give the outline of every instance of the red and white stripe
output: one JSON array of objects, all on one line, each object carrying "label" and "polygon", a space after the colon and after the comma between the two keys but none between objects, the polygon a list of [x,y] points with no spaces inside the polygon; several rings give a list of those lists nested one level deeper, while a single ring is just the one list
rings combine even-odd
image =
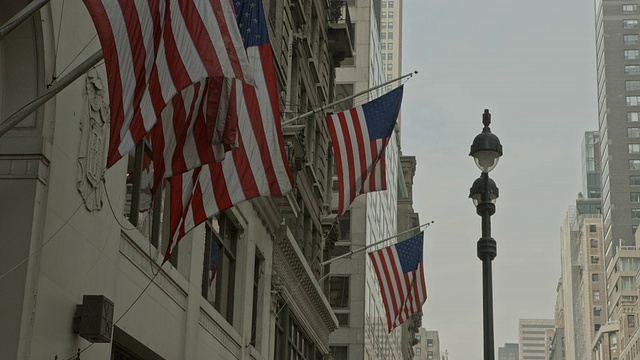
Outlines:
[{"label": "red and white stripe", "polygon": [[389,246],[369,254],[380,285],[383,302],[386,310],[388,329],[389,333],[394,328],[400,325],[412,315],[420,311],[427,298],[426,282],[424,276],[424,263],[420,261],[416,270],[403,274],[403,273],[395,246]]},{"label": "red and white stripe", "polygon": [[108,77],[111,118],[110,146],[107,162],[108,168],[130,151],[153,127],[165,106],[182,90],[208,77],[219,76],[252,81],[244,48],[237,26],[233,8],[228,0],[200,0],[178,1],[156,0],[83,0],[93,19],[103,49]]},{"label": "red and white stripe", "polygon": [[339,185],[338,211],[337,216],[343,214],[358,195],[369,192],[381,190],[386,190],[386,174],[385,155],[384,151],[388,143],[388,138],[378,139],[373,141],[369,139],[367,126],[361,105],[351,109],[327,117],[327,121],[334,148]]},{"label": "red and white stripe", "polygon": [[181,238],[190,230],[210,217],[241,202],[261,196],[280,196],[292,189],[292,177],[285,156],[279,116],[278,95],[275,79],[275,69],[271,52],[270,44],[266,43],[258,47],[248,47],[247,51],[255,79],[255,87],[244,84],[237,85],[242,91],[236,93],[236,105],[238,113],[238,148],[226,156],[222,162],[209,163],[201,167],[171,178],[171,209],[170,230],[171,236],[165,259],[169,258],[171,252]]},{"label": "red and white stripe", "polygon": [[162,178],[180,174],[210,162],[223,160],[226,152],[238,148],[236,99],[243,86],[240,80],[218,77],[206,79],[183,90],[174,97],[172,101],[161,113],[162,122],[151,130],[155,169],[154,175],[156,184],[160,184]]}]

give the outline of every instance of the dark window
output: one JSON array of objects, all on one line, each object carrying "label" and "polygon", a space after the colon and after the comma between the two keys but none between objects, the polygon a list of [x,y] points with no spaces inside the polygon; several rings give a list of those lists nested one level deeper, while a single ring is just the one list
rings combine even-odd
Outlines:
[{"label": "dark window", "polygon": [[333,357],[333,360],[348,360],[348,346],[330,346],[330,350]]},{"label": "dark window", "polygon": [[597,248],[598,246],[598,240],[594,238],[591,238],[590,241],[590,246],[593,250],[593,248]]},{"label": "dark window", "polygon": [[592,232],[596,232],[597,230],[597,226],[595,225],[589,225],[589,231]]},{"label": "dark window", "polygon": [[212,280],[212,271],[208,261],[205,260],[204,274],[203,279],[207,279],[203,286],[203,295],[226,320],[233,325],[234,294],[235,282],[236,247],[238,239],[238,231],[225,214],[221,214],[218,221],[214,220],[206,225],[205,259],[211,259],[212,255],[211,246],[217,246],[217,263],[215,266],[215,275]]},{"label": "dark window", "polygon": [[350,280],[348,276],[331,276],[330,279],[329,304],[334,308],[349,308],[349,286]]},{"label": "dark window", "polygon": [[152,195],[154,171],[153,157],[150,144],[145,140],[137,145],[135,149],[129,153],[128,158],[126,181],[126,194],[124,208],[124,215],[145,237],[149,239],[153,246],[158,247],[160,235],[160,222],[162,207],[162,192],[159,188],[155,196]]},{"label": "dark window", "polygon": [[350,213],[351,212],[347,211],[338,219],[338,221],[340,233],[339,235],[340,237],[339,241],[350,241],[351,238],[350,233],[351,228]]},{"label": "dark window", "polygon": [[592,274],[592,281],[599,281],[599,274]]},{"label": "dark window", "polygon": [[632,175],[629,177],[630,185],[640,185],[640,175]]},{"label": "dark window", "polygon": [[[254,263],[254,271],[253,292],[252,315],[251,341],[251,343],[255,348],[256,342],[256,332],[258,324],[259,303],[260,293],[259,291],[261,278],[260,277],[261,272],[260,271],[262,262],[260,258],[256,255]],[[258,254],[258,249],[256,249],[256,254]]]}]

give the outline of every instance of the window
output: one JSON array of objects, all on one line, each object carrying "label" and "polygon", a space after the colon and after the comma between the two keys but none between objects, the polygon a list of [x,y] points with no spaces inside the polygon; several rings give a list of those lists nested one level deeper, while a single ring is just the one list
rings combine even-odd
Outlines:
[{"label": "window", "polygon": [[626,45],[634,45],[639,43],[639,35],[637,34],[626,34],[628,35],[623,35],[623,43]]},{"label": "window", "polygon": [[640,170],[640,160],[629,160],[629,170]]},{"label": "window", "polygon": [[625,82],[625,90],[640,90],[640,80],[631,80]]},{"label": "window", "polygon": [[637,5],[635,4],[626,4],[622,5],[622,10],[623,14],[632,14],[637,12]]},{"label": "window", "polygon": [[385,19],[387,18],[387,14],[386,12],[382,12],[381,14],[381,18]]},{"label": "window", "polygon": [[392,64],[388,64],[387,66],[387,70],[390,71],[392,71]]},{"label": "window", "polygon": [[638,228],[638,225],[632,225],[631,230],[631,235],[634,236],[635,236],[635,234]]},{"label": "window", "polygon": [[344,309],[349,308],[349,286],[350,280],[348,276],[331,276],[329,283],[329,302],[332,308],[342,308]]},{"label": "window", "polygon": [[394,28],[394,24],[393,22],[389,22],[388,25],[388,29],[392,29]]},{"label": "window", "polygon": [[387,2],[386,1],[382,1],[381,3],[381,7],[384,8],[388,7],[387,6]]},{"label": "window", "polygon": [[421,347],[420,349],[419,347],[415,349],[415,355],[417,356],[421,356]]},{"label": "window", "polygon": [[434,345],[433,339],[427,339],[427,347],[433,347],[433,343]]},{"label": "window", "polygon": [[599,290],[593,290],[592,295],[592,299],[595,301],[599,301],[600,299],[600,294]]},{"label": "window", "polygon": [[390,53],[388,54],[387,55],[387,59],[389,60],[393,60],[393,55],[394,54]]},{"label": "window", "polygon": [[350,216],[350,211],[347,210],[338,220],[339,232],[339,241],[350,241],[351,237],[350,236],[351,225]]},{"label": "window", "polygon": [[631,209],[631,217],[634,219],[640,219],[640,209]]},{"label": "window", "polygon": [[640,58],[640,50],[624,50],[624,59],[627,60],[634,60]]},{"label": "window", "polygon": [[634,19],[625,19],[627,20],[623,20],[623,28],[626,29],[633,29],[638,27],[638,20]]},{"label": "window", "polygon": [[434,358],[433,351],[427,351],[427,359],[432,359]]},{"label": "window", "polygon": [[159,244],[160,220],[162,205],[161,192],[159,189],[155,196],[152,195],[154,172],[153,156],[151,150],[151,146],[146,140],[136,145],[136,149],[129,153],[128,158],[126,181],[126,196],[124,208],[124,215],[144,236],[150,240],[151,244],[157,248]]},{"label": "window", "polygon": [[596,316],[601,316],[601,307],[594,307],[593,310],[593,315]]},{"label": "window", "polygon": [[253,290],[252,317],[251,338],[250,345],[256,346],[257,333],[258,323],[258,314],[262,312],[259,311],[260,301],[261,270],[262,262],[258,255],[260,252],[256,247],[256,254],[254,262],[254,269]]},{"label": "window", "polygon": [[381,50],[386,50],[386,43],[381,43]]},{"label": "window", "polygon": [[599,274],[595,273],[597,274],[592,274],[592,281],[596,282],[599,281]]},{"label": "window", "polygon": [[389,1],[388,4],[389,2],[389,7],[392,8],[394,7],[394,1]]},{"label": "window", "polygon": [[632,328],[635,327],[635,315],[627,315],[627,319],[628,327]]},{"label": "window", "polygon": [[628,144],[628,150],[629,154],[635,154],[640,153],[640,144]]},{"label": "window", "polygon": [[[233,324],[234,297],[235,279],[236,251],[236,246],[238,239],[238,231],[232,223],[228,216],[222,213],[217,221],[214,219],[206,224],[205,253],[205,264],[203,280],[203,295],[224,318],[231,324]],[[215,266],[215,272],[212,272],[207,259],[215,259],[217,262]]]},{"label": "window", "polygon": [[[388,32],[387,35],[387,39],[392,40],[393,38],[393,32]],[[640,50],[639,51],[640,53]]]},{"label": "window", "polygon": [[625,65],[625,70],[624,70],[626,75],[636,75],[640,74],[640,65]]},{"label": "window", "polygon": [[595,256],[591,256],[591,264],[598,264],[599,260],[599,256],[593,255]]},{"label": "window", "polygon": [[632,127],[634,128],[628,128],[628,137],[631,138],[636,138],[640,137],[640,128]]},{"label": "window", "polygon": [[387,27],[387,23],[385,22],[381,22],[381,29],[386,29]]},{"label": "window", "polygon": [[392,76],[393,75],[389,74],[386,76],[387,80],[388,81],[392,80]]},{"label": "window", "polygon": [[331,355],[334,360],[348,360],[348,346],[330,346]]},{"label": "window", "polygon": [[630,185],[640,185],[640,175],[632,175],[629,177]]},{"label": "window", "polygon": [[388,49],[391,50],[393,50],[393,43],[389,43],[388,45]]},{"label": "window", "polygon": [[630,195],[630,201],[633,202],[640,202],[640,192],[631,192]]},{"label": "window", "polygon": [[638,122],[640,119],[640,112],[627,112],[627,121],[630,122]]},{"label": "window", "polygon": [[626,105],[629,106],[636,106],[640,105],[640,96],[626,96]]},{"label": "window", "polygon": [[590,241],[590,246],[593,250],[593,248],[597,248],[598,246],[598,240],[594,238],[591,238]]},{"label": "window", "polygon": [[589,231],[592,232],[596,232],[597,230],[597,226],[595,225],[589,225]]},{"label": "window", "polygon": [[350,314],[348,313],[337,313],[335,314],[338,321],[339,326],[342,327],[349,327],[349,318]]},{"label": "window", "polygon": [[384,39],[388,38],[386,37],[387,33],[386,32],[382,32],[380,35],[380,38],[384,40]]},{"label": "window", "polygon": [[393,19],[394,17],[394,11],[389,11],[388,13],[388,17],[389,19]]}]

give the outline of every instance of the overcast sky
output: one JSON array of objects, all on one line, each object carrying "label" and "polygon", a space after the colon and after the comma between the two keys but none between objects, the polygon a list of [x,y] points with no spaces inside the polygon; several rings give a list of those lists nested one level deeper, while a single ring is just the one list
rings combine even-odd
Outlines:
[{"label": "overcast sky", "polygon": [[496,169],[490,173],[500,190],[496,213],[492,218],[492,234],[498,244],[498,257],[493,261],[495,342],[496,350],[506,342],[518,342],[518,318],[553,318],[557,285],[560,275],[560,231],[568,206],[574,205],[581,186],[581,143],[585,131],[597,130],[594,21],[593,2],[581,0],[481,0],[404,0],[403,72],[420,71],[406,84],[402,115],[402,148],[404,155],[416,155],[418,164],[414,187],[414,206],[423,222],[436,221],[425,233],[425,253],[428,299],[424,308],[423,327],[440,332],[441,349],[448,349],[451,360],[483,359],[481,262],[476,256],[476,243],[481,234],[480,219],[467,195],[471,184],[481,174],[468,154],[471,141],[482,129],[482,110],[489,109],[492,115],[492,132],[500,137],[505,152]]}]

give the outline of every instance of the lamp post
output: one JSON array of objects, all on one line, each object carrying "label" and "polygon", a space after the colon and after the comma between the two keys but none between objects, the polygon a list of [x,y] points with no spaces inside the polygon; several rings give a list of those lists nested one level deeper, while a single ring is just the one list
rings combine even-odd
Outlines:
[{"label": "lamp post", "polygon": [[480,178],[476,179],[471,187],[469,196],[473,201],[477,213],[482,219],[482,236],[477,243],[477,256],[482,262],[483,294],[483,321],[484,343],[484,360],[495,360],[493,318],[492,273],[491,261],[497,256],[497,243],[491,236],[491,223],[490,218],[495,212],[495,202],[499,195],[498,189],[494,181],[489,178],[489,172],[495,168],[502,153],[502,146],[497,136],[490,132],[491,115],[486,108],[483,114],[483,121],[484,127],[482,133],[476,136],[471,146],[470,153],[481,172]]}]

